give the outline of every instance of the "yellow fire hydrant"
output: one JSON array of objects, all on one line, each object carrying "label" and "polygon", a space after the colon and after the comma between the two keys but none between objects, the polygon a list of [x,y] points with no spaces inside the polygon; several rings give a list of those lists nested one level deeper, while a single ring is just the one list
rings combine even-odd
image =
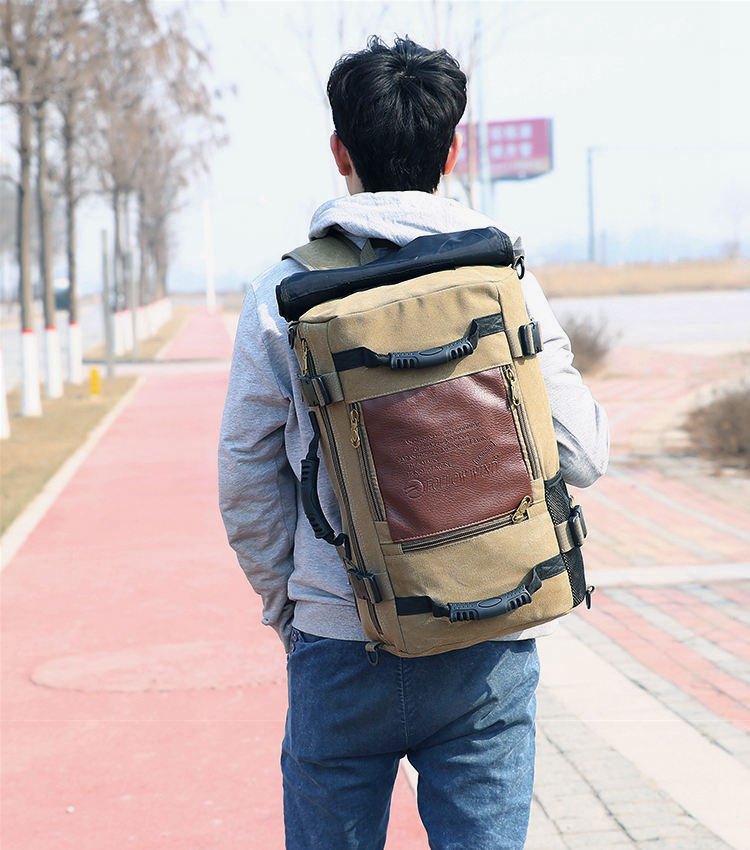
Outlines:
[{"label": "yellow fire hydrant", "polygon": [[101,395],[101,375],[99,369],[95,367],[90,368],[89,381],[90,394],[93,399],[98,399]]}]

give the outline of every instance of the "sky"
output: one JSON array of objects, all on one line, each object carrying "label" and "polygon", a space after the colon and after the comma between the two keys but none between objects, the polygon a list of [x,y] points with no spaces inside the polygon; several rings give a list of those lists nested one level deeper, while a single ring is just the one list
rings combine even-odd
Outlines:
[{"label": "sky", "polygon": [[[466,64],[468,41],[477,19],[481,30],[482,73],[470,79],[470,93],[488,121],[543,116],[553,120],[554,167],[551,173],[532,180],[496,183],[489,210],[500,226],[522,233],[530,262],[582,259],[587,251],[587,150],[592,149],[597,253],[608,262],[719,255],[731,241],[744,239],[743,250],[750,254],[750,112],[746,107],[750,62],[745,35],[750,31],[750,4],[725,2],[388,2],[247,2],[243,0],[191,0],[188,5],[196,39],[210,46],[214,82],[229,91],[220,104],[230,142],[212,155],[211,177],[196,180],[174,225],[172,289],[199,288],[204,284],[204,209],[211,211],[217,287],[239,289],[285,251],[305,241],[310,217],[319,204],[347,190],[332,166],[327,140],[333,127],[322,93],[329,70],[340,54],[363,47],[367,34],[408,35],[426,46],[443,45]],[[80,251],[84,289],[96,285],[100,228],[110,224],[93,202],[82,215]]]}]

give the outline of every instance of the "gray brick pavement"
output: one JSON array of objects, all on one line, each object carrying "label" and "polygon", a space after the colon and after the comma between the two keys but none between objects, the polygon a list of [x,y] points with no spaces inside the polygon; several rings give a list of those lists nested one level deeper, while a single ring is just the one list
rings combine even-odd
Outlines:
[{"label": "gray brick pavement", "polygon": [[728,845],[710,832],[636,769],[630,762],[602,740],[583,723],[567,713],[561,705],[544,687],[540,685],[535,794],[526,850],[660,850],[678,847],[682,850],[728,850]]}]

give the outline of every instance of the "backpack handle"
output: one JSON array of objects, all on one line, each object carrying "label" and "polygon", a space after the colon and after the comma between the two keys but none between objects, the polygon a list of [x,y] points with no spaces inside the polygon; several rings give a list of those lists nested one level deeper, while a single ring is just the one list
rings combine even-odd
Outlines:
[{"label": "backpack handle", "polygon": [[397,352],[388,354],[388,364],[391,369],[404,369],[425,368],[444,364],[471,355],[476,349],[479,338],[479,327],[476,320],[473,320],[464,336],[452,342],[423,351]]},{"label": "backpack handle", "polygon": [[301,462],[301,495],[304,512],[313,530],[315,537],[321,539],[335,547],[344,546],[348,552],[348,539],[344,533],[337,534],[326,518],[321,505],[318,493],[318,477],[320,461],[318,454],[318,448],[320,437],[320,432],[314,412],[309,412],[310,419],[313,429],[313,437],[309,445],[307,456]]}]

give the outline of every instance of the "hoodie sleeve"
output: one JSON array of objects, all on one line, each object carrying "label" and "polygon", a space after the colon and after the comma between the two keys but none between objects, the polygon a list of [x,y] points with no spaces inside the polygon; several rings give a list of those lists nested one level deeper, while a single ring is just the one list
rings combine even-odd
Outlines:
[{"label": "hoodie sleeve", "polygon": [[294,531],[296,524],[296,492],[295,478],[284,449],[284,430],[290,413],[291,395],[283,386],[269,353],[277,342],[268,338],[273,335],[272,325],[261,322],[255,294],[252,288],[246,296],[238,326],[220,435],[218,459],[220,509],[230,544],[236,552],[239,563],[255,591],[261,596],[263,607],[262,622],[273,627],[288,648],[293,606],[288,597],[288,580],[293,568]]},{"label": "hoodie sleeve", "polygon": [[560,459],[560,467],[566,482],[578,487],[587,487],[594,483],[607,470],[609,450],[609,426],[605,411],[596,401],[573,365],[573,355],[568,338],[554,314],[536,278],[527,271],[522,284],[530,316],[539,323],[543,342],[543,349],[539,355],[540,364],[549,396]]}]

